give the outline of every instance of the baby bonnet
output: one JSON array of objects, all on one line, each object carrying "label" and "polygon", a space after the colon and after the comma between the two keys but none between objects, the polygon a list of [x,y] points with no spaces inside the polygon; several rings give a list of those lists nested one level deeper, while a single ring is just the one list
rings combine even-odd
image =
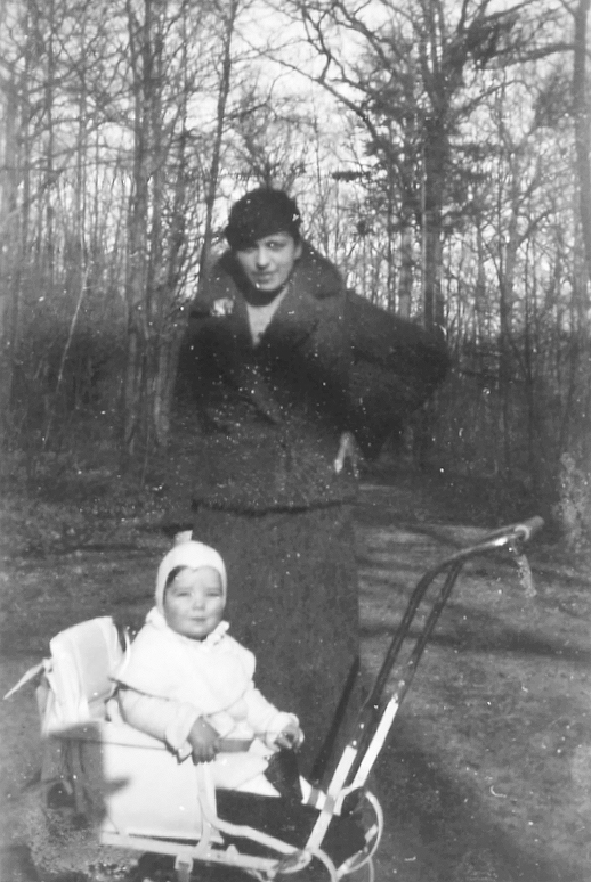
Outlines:
[{"label": "baby bonnet", "polygon": [[224,561],[216,550],[198,541],[190,540],[174,546],[166,555],[160,564],[157,574],[155,596],[156,608],[163,614],[164,592],[167,580],[172,570],[178,567],[185,567],[196,568],[208,566],[214,569],[220,574],[223,600],[225,605],[227,592],[227,576]]}]

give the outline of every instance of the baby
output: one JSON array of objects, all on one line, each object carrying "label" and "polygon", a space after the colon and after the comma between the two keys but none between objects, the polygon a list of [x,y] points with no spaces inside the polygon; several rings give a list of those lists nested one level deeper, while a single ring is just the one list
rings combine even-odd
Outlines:
[{"label": "baby", "polygon": [[[182,760],[192,755],[194,762],[212,761],[214,783],[219,786],[276,795],[277,791],[263,775],[273,753],[281,748],[298,748],[304,739],[296,716],[276,710],[254,686],[255,659],[253,654],[227,634],[228,624],[222,617],[226,602],[227,580],[224,562],[215,550],[197,541],[185,541],[175,546],[163,559],[158,570],[155,595],[155,607],[148,613],[145,624],[132,643],[128,657],[117,674],[119,703],[123,719],[133,727],[164,742]],[[241,753],[224,752],[222,739],[243,739],[248,744]]]}]

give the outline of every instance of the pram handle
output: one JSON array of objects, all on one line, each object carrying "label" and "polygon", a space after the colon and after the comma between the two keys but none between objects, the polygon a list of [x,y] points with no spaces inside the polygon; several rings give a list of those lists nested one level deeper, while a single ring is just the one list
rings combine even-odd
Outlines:
[{"label": "pram handle", "polygon": [[[520,561],[525,557],[524,546],[544,525],[543,519],[537,515],[521,522],[505,526],[498,530],[487,534],[477,543],[461,550],[428,570],[418,582],[411,594],[401,621],[392,639],[371,691],[361,712],[356,732],[348,745],[351,751],[351,767],[343,782],[355,786],[362,786],[387,735],[397,711],[409,688],[426,644],[452,591],[458,576],[467,560],[479,555],[505,549]],[[396,684],[391,692],[385,694],[388,681],[397,661],[404,642],[408,636],[416,614],[430,587],[441,576],[443,581],[424,623],[406,660],[400,669]]]},{"label": "pram handle", "polygon": [[521,527],[528,531],[527,535],[523,537],[528,541],[538,532],[542,529],[544,525],[544,519],[540,516],[536,516],[527,520],[522,524],[518,525],[518,528]]},{"label": "pram handle", "polygon": [[[486,533],[482,539],[475,544],[460,550],[426,572],[415,588],[413,595],[422,597],[425,592],[425,587],[432,582],[436,575],[457,565],[459,573],[465,561],[476,556],[499,549],[507,548],[510,552],[520,554],[523,544],[529,542],[532,537],[543,528],[545,522],[539,515],[526,520],[505,526],[495,531]],[[409,607],[414,605],[411,600]]]},{"label": "pram handle", "polygon": [[520,522],[505,526],[497,531],[487,534],[485,541],[497,538],[505,538],[509,541],[513,535],[520,540],[528,542],[537,533],[544,527],[544,519],[538,515]]}]

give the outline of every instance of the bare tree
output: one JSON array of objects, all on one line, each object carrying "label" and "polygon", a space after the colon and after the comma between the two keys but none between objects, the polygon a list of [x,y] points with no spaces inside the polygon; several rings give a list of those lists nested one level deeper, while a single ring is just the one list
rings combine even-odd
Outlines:
[{"label": "bare tree", "polygon": [[226,118],[226,110],[231,84],[231,77],[233,61],[232,52],[232,42],[234,34],[239,4],[239,0],[231,0],[226,4],[222,2],[216,4],[216,10],[222,23],[221,46],[222,61],[219,72],[215,132],[205,198],[205,222],[200,264],[200,282],[204,278],[206,268],[210,261],[213,233],[213,214],[219,180],[221,152]]},{"label": "bare tree", "polygon": [[591,7],[591,0],[579,0],[574,13],[574,53],[573,76],[573,107],[575,126],[575,137],[577,164],[577,172],[580,190],[580,209],[583,244],[588,278],[591,282],[591,115],[586,67],[588,48],[587,36],[589,11]]},{"label": "bare tree", "polygon": [[[291,5],[303,22],[308,39],[324,63],[314,79],[357,115],[366,132],[378,161],[397,181],[397,210],[403,257],[399,299],[408,313],[411,253],[411,230],[421,230],[423,263],[422,276],[424,321],[428,325],[443,324],[444,306],[439,275],[445,231],[449,228],[450,182],[469,178],[469,165],[462,163],[461,148],[467,123],[493,86],[483,73],[492,64],[513,64],[525,57],[557,50],[556,40],[549,49],[550,25],[555,21],[556,9],[546,9],[542,15],[534,0],[493,12],[489,0],[451,5],[444,0],[416,0],[410,6],[393,1],[381,3],[383,22],[378,26],[367,18],[367,9],[351,3],[296,0]],[[360,48],[351,60],[337,49],[339,35],[345,35]],[[365,63],[357,60],[365,54]]]}]

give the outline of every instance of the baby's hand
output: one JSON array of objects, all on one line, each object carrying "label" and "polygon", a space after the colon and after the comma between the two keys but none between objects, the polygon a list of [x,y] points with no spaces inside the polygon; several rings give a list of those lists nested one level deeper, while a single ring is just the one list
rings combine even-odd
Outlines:
[{"label": "baby's hand", "polygon": [[298,724],[294,722],[295,723],[288,723],[275,739],[275,742],[278,747],[286,749],[298,749],[303,742],[304,738],[303,734]]},{"label": "baby's hand", "polygon": [[194,763],[205,762],[213,760],[219,750],[219,737],[217,732],[208,722],[200,718],[196,720],[191,729],[187,739],[192,748],[192,754]]}]

